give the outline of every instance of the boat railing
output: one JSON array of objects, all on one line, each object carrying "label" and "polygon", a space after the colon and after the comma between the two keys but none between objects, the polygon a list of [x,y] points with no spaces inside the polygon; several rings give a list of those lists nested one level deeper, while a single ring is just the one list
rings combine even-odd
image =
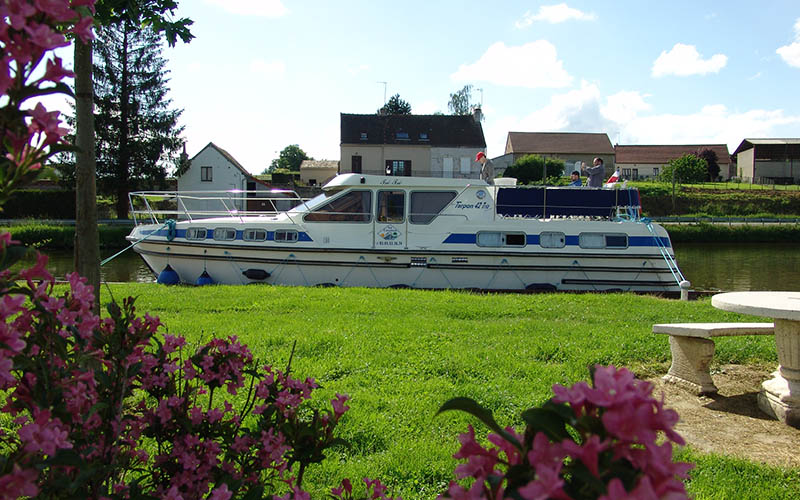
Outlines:
[{"label": "boat railing", "polygon": [[216,217],[271,216],[285,212],[307,201],[299,196],[294,190],[276,190],[266,191],[248,191],[244,190],[210,191],[141,191],[129,193],[129,202],[133,219],[135,224],[150,223],[161,223],[168,219],[185,220],[192,220]]}]

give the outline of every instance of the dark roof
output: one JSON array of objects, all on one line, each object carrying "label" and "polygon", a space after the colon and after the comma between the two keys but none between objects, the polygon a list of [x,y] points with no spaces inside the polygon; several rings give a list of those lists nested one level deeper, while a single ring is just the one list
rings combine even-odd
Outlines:
[{"label": "dark roof", "polygon": [[639,164],[666,164],[675,159],[688,154],[696,154],[706,149],[714,151],[720,164],[730,164],[730,155],[727,145],[723,144],[708,144],[706,145],[618,145],[615,147],[616,157],[616,163]]},{"label": "dark roof", "polygon": [[733,155],[736,155],[741,152],[752,148],[758,146],[760,150],[765,152],[768,150],[777,153],[782,152],[789,156],[798,157],[800,148],[800,138],[764,138],[758,139],[752,138],[750,139],[744,139],[734,152]]},{"label": "dark roof", "polygon": [[438,147],[468,147],[485,148],[486,144],[481,124],[475,121],[471,115],[379,115],[375,114],[365,115],[341,113],[341,144],[383,144],[426,145]]},{"label": "dark roof", "polygon": [[509,132],[507,140],[506,152],[520,154],[544,153],[595,154],[614,154],[614,149],[606,133],[545,132]]}]

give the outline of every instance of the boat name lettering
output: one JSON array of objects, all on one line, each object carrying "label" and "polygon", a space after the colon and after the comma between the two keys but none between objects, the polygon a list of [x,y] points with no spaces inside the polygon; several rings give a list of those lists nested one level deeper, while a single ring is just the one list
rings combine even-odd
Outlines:
[{"label": "boat name lettering", "polygon": [[380,184],[387,185],[398,185],[402,184],[401,180],[399,179],[385,179],[381,180]]},{"label": "boat name lettering", "polygon": [[460,201],[456,201],[453,208],[464,210],[469,209],[488,210],[491,206],[489,202],[481,201],[474,203],[465,203]]}]

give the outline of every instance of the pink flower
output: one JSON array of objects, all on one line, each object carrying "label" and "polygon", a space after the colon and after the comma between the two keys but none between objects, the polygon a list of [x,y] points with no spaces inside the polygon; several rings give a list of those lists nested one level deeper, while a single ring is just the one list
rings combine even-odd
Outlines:
[{"label": "pink flower", "polygon": [[32,469],[21,469],[19,465],[15,463],[11,472],[0,477],[0,500],[15,500],[21,497],[35,497],[39,491],[36,482],[39,473]]},{"label": "pink flower", "polygon": [[232,496],[232,492],[228,488],[227,484],[223,484],[223,485],[212,490],[211,495],[207,498],[210,500],[229,500]]},{"label": "pink flower", "polygon": [[49,410],[44,410],[34,409],[34,421],[26,423],[19,429],[18,434],[20,438],[25,444],[25,451],[32,453],[42,453],[48,456],[53,456],[58,449],[70,449],[74,446],[68,440],[68,433],[65,426],[59,419],[55,418],[51,420],[51,414]]},{"label": "pink flower", "polygon": [[347,478],[343,479],[339,488],[332,488],[331,492],[333,496],[341,498],[343,492],[347,492],[348,496],[352,494],[352,486],[350,480]]},{"label": "pink flower", "polygon": [[335,399],[331,400],[331,403],[334,410],[335,419],[339,419],[350,407],[344,404],[351,397],[337,393]]}]

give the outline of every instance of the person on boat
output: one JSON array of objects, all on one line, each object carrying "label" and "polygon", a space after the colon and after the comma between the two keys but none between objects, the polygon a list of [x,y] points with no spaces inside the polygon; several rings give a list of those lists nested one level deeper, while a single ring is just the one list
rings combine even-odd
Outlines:
[{"label": "person on boat", "polygon": [[580,173],[576,170],[571,173],[571,179],[570,177],[571,182],[567,185],[571,186],[575,186],[579,187],[582,186],[582,182],[580,178]]},{"label": "person on boat", "polygon": [[476,161],[481,163],[480,178],[489,184],[493,184],[494,172],[494,166],[491,160],[487,158],[484,152],[480,151],[476,155]]},{"label": "person on boat", "polygon": [[593,166],[584,168],[584,170],[588,176],[587,185],[588,187],[599,188],[603,187],[604,169],[603,159],[599,157],[595,157],[593,161]]}]

